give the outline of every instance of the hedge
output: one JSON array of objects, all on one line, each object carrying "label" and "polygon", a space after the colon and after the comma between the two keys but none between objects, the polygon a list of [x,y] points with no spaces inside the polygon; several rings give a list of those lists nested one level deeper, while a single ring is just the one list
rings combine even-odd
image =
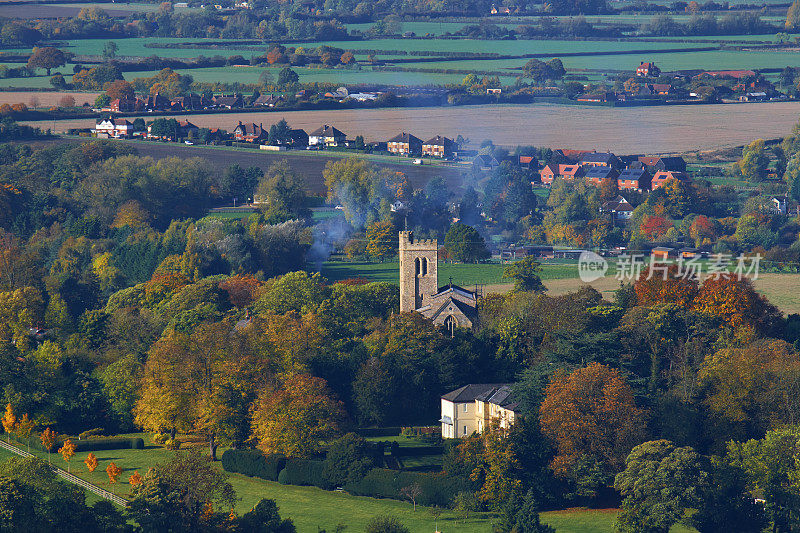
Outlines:
[{"label": "hedge", "polygon": [[258,450],[238,450],[228,449],[222,455],[221,460],[224,470],[231,472],[238,473],[253,477],[257,477],[273,481],[278,481],[279,473],[284,469],[286,462],[286,458],[281,454],[272,454],[267,456]]},{"label": "hedge", "polygon": [[399,446],[393,447],[392,445],[391,450],[392,455],[399,457],[416,457],[430,455],[441,455],[444,450],[443,446]]},{"label": "hedge", "polygon": [[[114,437],[107,437],[105,438],[91,438],[79,440],[75,438],[70,439],[75,446],[75,452],[123,449],[144,449],[144,442],[142,438]],[[26,439],[20,438],[15,436],[15,440],[20,443],[40,451],[47,451],[41,441],[40,435],[35,434]],[[54,445],[52,452],[57,452],[59,448],[63,445],[64,439],[58,439]]]},{"label": "hedge", "polygon": [[470,491],[475,489],[470,482],[441,473],[434,474],[428,473],[405,472],[380,468],[374,468],[362,480],[345,485],[344,489],[351,494],[379,498],[404,499],[400,492],[404,488],[417,482],[423,491],[416,502],[423,505],[449,506],[457,494],[462,491]]},{"label": "hedge", "polygon": [[287,485],[316,486],[325,490],[331,490],[335,488],[331,483],[327,481],[323,473],[324,461],[292,458],[287,458],[283,469],[278,476],[277,480],[282,484]]},{"label": "hedge", "polygon": [[401,427],[382,427],[380,428],[359,428],[357,431],[358,434],[365,438],[372,437],[380,437],[399,436],[401,432]]}]

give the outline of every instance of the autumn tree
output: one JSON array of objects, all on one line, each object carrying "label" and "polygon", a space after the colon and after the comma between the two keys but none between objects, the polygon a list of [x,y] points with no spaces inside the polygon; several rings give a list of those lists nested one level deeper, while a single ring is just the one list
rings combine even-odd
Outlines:
[{"label": "autumn tree", "polygon": [[56,443],[57,439],[57,435],[51,428],[47,427],[41,434],[40,436],[43,446],[48,452],[48,462],[50,462],[50,454],[54,447]]},{"label": "autumn tree", "polygon": [[129,483],[132,487],[136,487],[142,483],[142,477],[137,470],[130,476],[129,481]]},{"label": "autumn tree", "polygon": [[25,441],[28,452],[30,452],[30,444],[29,439],[32,433],[35,424],[29,417],[26,412],[17,423],[15,431],[18,436]]},{"label": "autumn tree", "polygon": [[743,177],[749,181],[756,182],[761,181],[766,177],[766,173],[770,160],[766,153],[765,142],[763,139],[757,139],[744,147],[742,153],[742,158],[738,161],[738,165]]},{"label": "autumn tree", "polygon": [[395,256],[398,249],[398,233],[393,223],[389,219],[375,222],[367,227],[366,232],[367,245],[366,250],[370,257],[379,261],[384,261]]},{"label": "autumn tree", "polygon": [[27,65],[31,68],[44,68],[47,72],[47,76],[50,76],[51,69],[65,65],[67,60],[65,53],[59,49],[54,47],[34,47],[32,54],[29,58]]},{"label": "autumn tree", "polygon": [[98,465],[98,460],[94,453],[90,452],[84,461],[89,472],[94,472]]},{"label": "autumn tree", "polygon": [[117,80],[107,85],[105,89],[106,94],[113,100],[116,99],[131,99],[135,97],[135,92],[133,86],[128,81],[122,80]]},{"label": "autumn tree", "polygon": [[342,403],[331,397],[325,380],[305,374],[284,375],[277,386],[268,387],[261,391],[253,406],[253,419],[252,432],[260,448],[267,453],[280,453],[294,457],[309,457],[319,450],[320,442],[337,434],[344,415]]},{"label": "autumn tree", "polygon": [[511,500],[520,496],[522,489],[522,468],[518,455],[519,451],[516,445],[516,441],[510,438],[508,430],[500,427],[498,420],[494,419],[490,421],[481,434],[470,437],[460,444],[458,448],[459,459],[472,470],[469,474],[469,478],[481,487],[477,496],[485,504],[494,509],[500,509]]},{"label": "autumn tree", "polygon": [[721,324],[733,328],[738,328],[742,327],[751,328],[760,333],[769,333],[779,322],[781,315],[780,311],[763,296],[756,291],[750,279],[727,274],[718,276],[709,276],[705,278],[693,303],[694,310],[701,314],[718,320]]},{"label": "autumn tree", "polygon": [[71,439],[67,439],[62,446],[58,451],[62,455],[63,459],[67,462],[68,466],[68,472],[70,471],[71,459],[75,454],[76,447],[75,446]]},{"label": "autumn tree", "polygon": [[785,28],[790,31],[795,30],[800,24],[800,1],[795,0],[788,9],[785,24]]},{"label": "autumn tree", "polygon": [[106,472],[109,478],[109,483],[116,483],[119,476],[122,472],[122,469],[119,467],[112,460],[106,468]]},{"label": "autumn tree", "polygon": [[684,307],[690,304],[698,289],[698,281],[686,272],[680,272],[677,265],[651,265],[643,271],[634,284],[637,304],[641,306],[649,306],[662,303],[675,303]]},{"label": "autumn tree", "polygon": [[646,417],[646,413],[636,406],[631,388],[618,371],[598,363],[592,363],[584,368],[579,368],[570,373],[562,371],[554,376],[547,388],[539,411],[542,432],[556,443],[557,453],[550,466],[557,475],[574,478],[581,469],[596,468],[608,478],[621,468],[630,448],[643,438]]},{"label": "autumn tree", "polygon": [[657,239],[665,236],[668,230],[674,227],[672,223],[664,217],[656,216],[646,215],[641,224],[639,230],[644,236],[650,239]]},{"label": "autumn tree", "polygon": [[10,442],[10,435],[14,430],[17,423],[17,419],[12,406],[9,402],[6,407],[5,413],[2,419],[2,424],[4,428],[7,435],[7,442]]}]

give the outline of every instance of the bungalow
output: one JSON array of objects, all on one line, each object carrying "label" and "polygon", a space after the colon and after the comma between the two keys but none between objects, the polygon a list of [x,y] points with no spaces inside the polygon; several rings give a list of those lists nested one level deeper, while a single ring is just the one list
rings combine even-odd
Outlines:
[{"label": "bungalow", "polygon": [[391,154],[404,155],[420,155],[422,152],[422,140],[411,134],[403,132],[387,141],[387,149]]},{"label": "bungalow", "polygon": [[653,176],[651,183],[651,189],[654,190],[658,189],[661,186],[667,181],[671,179],[675,179],[686,182],[689,181],[689,176],[683,172],[673,171],[657,171]]},{"label": "bungalow", "polygon": [[179,120],[178,125],[179,137],[195,137],[199,131],[199,127],[187,120],[183,121]]},{"label": "bungalow", "polygon": [[473,169],[479,171],[490,171],[497,168],[500,165],[497,159],[491,155],[487,154],[478,154],[473,160]]},{"label": "bungalow", "polygon": [[245,142],[259,142],[268,138],[268,132],[264,129],[262,124],[257,124],[251,123],[243,124],[240,120],[233,131],[234,138],[238,141]]},{"label": "bungalow", "polygon": [[629,190],[642,191],[648,189],[650,186],[650,176],[645,168],[627,168],[621,172],[617,179],[618,187],[621,190]]},{"label": "bungalow", "polygon": [[749,92],[739,97],[739,101],[744,102],[750,102],[767,101],[767,93],[759,91],[760,92]]},{"label": "bungalow", "polygon": [[594,185],[599,186],[606,180],[616,180],[619,175],[619,171],[609,166],[592,166],[585,169],[585,178],[587,183]]},{"label": "bungalow", "polygon": [[441,410],[442,438],[453,438],[466,437],[476,432],[482,431],[488,424],[490,420],[497,420],[502,428],[506,429],[513,424],[519,411],[518,404],[514,398],[509,384],[469,384],[441,396]]},{"label": "bungalow", "polygon": [[215,96],[213,99],[213,103],[215,107],[219,108],[230,109],[239,108],[243,107],[243,102],[241,96],[237,94],[232,96]]},{"label": "bungalow", "polygon": [[619,195],[614,199],[603,203],[600,208],[600,213],[607,213],[612,215],[615,220],[627,220],[631,218],[634,208],[623,196]]},{"label": "bungalow", "polygon": [[651,255],[654,260],[663,261],[667,261],[670,257],[674,257],[676,255],[676,251],[673,248],[660,246],[652,249],[651,251]]},{"label": "bungalow", "polygon": [[425,155],[433,157],[448,158],[453,156],[457,146],[454,141],[446,137],[438,135],[422,144],[422,155]]},{"label": "bungalow", "polygon": [[278,103],[284,101],[283,96],[270,94],[271,95],[262,95],[257,98],[253,101],[253,106],[259,106],[274,107]]},{"label": "bungalow", "polygon": [[308,142],[309,146],[326,146],[333,147],[343,145],[346,140],[346,134],[332,126],[326,124],[310,133]]},{"label": "bungalow", "polygon": [[132,136],[134,129],[132,123],[125,119],[114,119],[108,118],[97,122],[93,131],[96,137],[101,138],[119,138]]},{"label": "bungalow", "polygon": [[581,178],[584,174],[583,166],[576,164],[558,164],[558,170],[559,176],[563,179],[567,181],[573,181],[577,178]]},{"label": "bungalow", "polygon": [[617,168],[621,165],[621,161],[612,153],[608,152],[604,153],[592,152],[581,155],[579,162],[582,166],[595,166],[612,167]]},{"label": "bungalow", "polygon": [[636,70],[636,76],[641,77],[656,77],[660,76],[661,72],[659,68],[652,62],[640,62],[640,64]]}]

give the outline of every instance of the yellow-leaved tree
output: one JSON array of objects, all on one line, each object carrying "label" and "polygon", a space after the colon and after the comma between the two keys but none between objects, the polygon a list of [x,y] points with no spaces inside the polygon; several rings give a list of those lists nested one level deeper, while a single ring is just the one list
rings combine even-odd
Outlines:
[{"label": "yellow-leaved tree", "polygon": [[6,407],[5,413],[2,419],[2,424],[4,428],[7,435],[7,441],[10,442],[10,435],[14,430],[16,426],[17,419],[12,406],[9,402]]},{"label": "yellow-leaved tree", "polygon": [[55,432],[50,428],[48,427],[41,433],[40,438],[44,447],[48,453],[48,463],[50,463],[50,454],[56,442],[57,436]]},{"label": "yellow-leaved tree", "polygon": [[98,460],[96,456],[91,451],[83,462],[86,464],[88,472],[94,472],[98,465]]},{"label": "yellow-leaved tree", "polygon": [[28,452],[30,452],[30,446],[29,439],[32,433],[33,429],[35,425],[33,421],[29,417],[26,412],[18,421],[15,430],[20,439],[24,439],[27,447]]},{"label": "yellow-leaved tree", "polygon": [[116,483],[118,478],[122,471],[121,467],[118,467],[113,461],[107,466],[106,471],[109,478],[109,483]]},{"label": "yellow-leaved tree", "polygon": [[71,439],[67,439],[59,450],[59,452],[67,463],[68,467],[68,472],[70,472],[71,459],[75,455],[76,447]]}]

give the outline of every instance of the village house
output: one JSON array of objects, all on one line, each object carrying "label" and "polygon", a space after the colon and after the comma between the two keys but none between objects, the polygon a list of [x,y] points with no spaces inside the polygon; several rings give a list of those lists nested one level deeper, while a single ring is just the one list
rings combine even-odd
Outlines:
[{"label": "village house", "polygon": [[676,179],[680,181],[689,182],[689,176],[683,172],[673,171],[657,171],[653,176],[651,182],[651,190],[655,190],[662,186],[666,182],[671,179]]},{"label": "village house", "polygon": [[609,91],[602,91],[595,93],[588,93],[579,95],[576,99],[576,101],[590,103],[604,103],[613,102],[617,100],[616,93]]},{"label": "village house", "polygon": [[178,120],[178,133],[179,137],[183,138],[188,137],[196,137],[199,131],[199,127],[187,120]]},{"label": "village house", "polygon": [[253,106],[270,107],[274,107],[278,103],[284,101],[283,97],[279,95],[277,96],[272,94],[268,95],[262,95],[257,98],[253,101]]},{"label": "village house", "polygon": [[654,93],[663,96],[670,95],[672,90],[672,84],[652,84],[651,86]]},{"label": "village house", "polygon": [[751,77],[755,77],[756,73],[751,70],[725,70],[721,71],[706,71],[701,73],[694,76],[694,78],[699,78],[705,76],[717,78],[728,78],[741,79]]},{"label": "village house", "polygon": [[334,147],[344,145],[346,140],[346,135],[335,127],[326,124],[308,134],[309,135],[308,146],[317,146]]},{"label": "village house", "polygon": [[494,156],[487,154],[480,154],[475,156],[472,162],[473,169],[479,171],[489,171],[493,170],[499,166],[499,162]]},{"label": "village house", "polygon": [[333,91],[324,93],[323,97],[329,99],[343,100],[347,98],[350,94],[346,87],[340,87]]},{"label": "village house", "polygon": [[557,149],[552,153],[556,156],[561,156],[568,161],[575,163],[579,162],[582,156],[586,154],[595,153],[595,150],[587,150],[565,149]]},{"label": "village house", "polygon": [[519,409],[518,403],[514,398],[511,384],[469,384],[441,396],[441,410],[442,438],[463,438],[483,431],[492,420],[496,421],[501,429],[508,429],[515,423]]},{"label": "village house", "polygon": [[599,186],[606,180],[616,180],[619,175],[619,171],[609,166],[594,166],[586,168],[584,177],[585,177],[587,183],[597,186]]},{"label": "village house", "polygon": [[243,107],[243,103],[241,95],[236,94],[232,96],[215,96],[213,100],[213,105],[218,108],[226,109],[230,109],[239,108]]},{"label": "village house", "polygon": [[534,170],[538,169],[538,160],[536,156],[522,156],[522,155],[518,157],[517,163],[519,167],[530,170]]},{"label": "village house", "polygon": [[422,144],[422,155],[426,156],[442,158],[448,158],[452,157],[456,149],[456,145],[454,141],[446,137],[438,135]]},{"label": "village house", "polygon": [[558,175],[563,179],[567,181],[573,181],[577,178],[583,177],[585,172],[582,166],[578,164],[558,164]]},{"label": "village house", "polygon": [[620,160],[612,153],[608,152],[604,153],[596,152],[592,152],[581,155],[579,162],[582,166],[591,166],[598,167],[596,166],[619,168],[622,164]]},{"label": "village house", "polygon": [[96,123],[95,128],[91,131],[99,138],[120,138],[129,137],[133,135],[134,128],[132,123],[125,119],[117,119],[107,118]]},{"label": "village house", "polygon": [[676,156],[639,156],[637,160],[629,165],[629,168],[639,168],[646,167],[650,172],[665,171],[686,172],[686,162],[682,157]]},{"label": "village house", "polygon": [[629,167],[621,172],[617,180],[619,190],[631,190],[640,192],[646,190],[650,187],[650,176],[646,169],[642,168],[631,168]]},{"label": "village house", "polygon": [[268,136],[268,132],[264,129],[262,124],[246,123],[246,124],[239,121],[238,125],[233,130],[233,136],[237,141],[246,142],[260,142],[266,140]]},{"label": "village house", "polygon": [[623,196],[619,195],[614,199],[603,203],[600,208],[600,213],[605,214],[609,214],[616,220],[627,220],[631,218],[634,208]]},{"label": "village house", "polygon": [[149,96],[144,100],[144,109],[148,111],[164,111],[170,109],[172,104],[169,98],[159,95],[161,94],[157,93]]},{"label": "village house", "polygon": [[551,185],[555,178],[558,174],[558,169],[557,165],[551,164],[547,164],[541,169],[540,173],[540,177],[541,183],[548,186]]},{"label": "village house", "polygon": [[377,99],[378,94],[374,93],[366,93],[360,92],[358,93],[353,93],[349,94],[348,99],[357,101],[362,102],[373,101]]},{"label": "village house", "polygon": [[420,155],[422,152],[422,140],[411,134],[403,132],[387,141],[387,149],[391,154],[400,155]]},{"label": "village house", "polygon": [[144,110],[144,101],[141,100],[134,97],[135,98],[120,98],[112,100],[107,107],[102,108],[102,111],[106,111],[116,113],[127,113]]},{"label": "village house", "polygon": [[176,110],[198,110],[206,108],[209,103],[203,97],[195,93],[190,93],[185,96],[179,96],[172,99],[171,103],[171,107]]},{"label": "village house", "polygon": [[660,76],[661,72],[659,68],[652,62],[640,62],[640,64],[636,70],[636,76],[641,77],[656,77]]}]

